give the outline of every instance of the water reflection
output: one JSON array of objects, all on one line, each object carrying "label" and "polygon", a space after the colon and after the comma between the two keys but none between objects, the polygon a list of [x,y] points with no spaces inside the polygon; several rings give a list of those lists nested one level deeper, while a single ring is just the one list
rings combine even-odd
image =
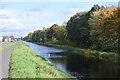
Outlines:
[{"label": "water reflection", "polygon": [[55,48],[43,46],[44,45],[38,45],[33,43],[22,41],[31,47],[34,51],[40,54],[40,56],[41,56],[47,59],[49,56],[50,58],[50,54],[49,53],[63,52],[66,50],[64,50]]},{"label": "water reflection", "polygon": [[84,79],[86,80],[88,78],[119,78],[120,74],[119,75],[120,70],[119,67],[120,65],[117,63],[115,63],[107,61],[102,61],[98,59],[97,60],[83,57],[78,54],[68,52],[64,52],[64,50],[48,47],[40,45],[34,44],[35,43],[24,42],[27,44],[43,57],[48,60],[50,61],[57,66],[57,67],[71,75],[76,77],[81,80]]},{"label": "water reflection", "polygon": [[[67,69],[69,69],[71,73],[72,72],[77,72],[77,75],[79,75],[84,77],[85,78],[118,78],[120,75],[118,72],[120,71],[119,69],[119,65],[120,64],[116,63],[109,62],[98,60],[99,59],[95,60],[89,58],[81,57],[81,56],[77,54],[73,54],[73,55],[68,56],[67,61]],[[76,74],[72,74],[74,75],[76,76]],[[80,76],[77,76],[78,77]]]}]

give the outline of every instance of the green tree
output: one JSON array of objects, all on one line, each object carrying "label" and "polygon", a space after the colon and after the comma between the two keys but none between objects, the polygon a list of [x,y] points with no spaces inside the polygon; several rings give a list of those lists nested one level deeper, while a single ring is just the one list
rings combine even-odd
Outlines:
[{"label": "green tree", "polygon": [[83,47],[87,45],[89,41],[88,42],[89,38],[88,40],[89,36],[89,31],[88,22],[87,22],[89,18],[89,14],[86,12],[80,12],[82,13],[78,13],[72,17],[70,19],[67,24],[66,28],[68,32],[68,39],[71,41],[75,42],[77,46],[81,45],[79,46]]},{"label": "green tree", "polygon": [[91,18],[91,15],[92,13],[101,9],[101,7],[97,5],[94,5],[91,9],[90,11],[86,12],[81,12],[76,14],[72,17],[70,19],[67,23],[66,30],[67,28],[68,34],[68,39],[71,41],[76,43],[76,45],[81,47],[88,48],[90,46],[91,46],[90,34],[89,30],[90,31],[89,23],[88,22],[89,18]]}]

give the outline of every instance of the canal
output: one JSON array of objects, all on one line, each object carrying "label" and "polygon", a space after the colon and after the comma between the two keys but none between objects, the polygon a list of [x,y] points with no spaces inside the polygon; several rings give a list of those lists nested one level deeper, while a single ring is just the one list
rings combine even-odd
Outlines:
[{"label": "canal", "polygon": [[105,61],[107,62],[103,61],[102,61],[98,59],[97,60],[89,59],[79,55],[79,54],[69,52],[65,50],[61,49],[54,48],[41,45],[38,45],[33,43],[22,41],[25,43],[29,46],[37,53],[41,56],[45,58],[47,60],[48,60],[62,70],[67,73],[73,76],[74,76],[80,80],[86,80],[88,78],[118,78],[120,76],[119,73],[119,67],[118,63],[116,63]]}]

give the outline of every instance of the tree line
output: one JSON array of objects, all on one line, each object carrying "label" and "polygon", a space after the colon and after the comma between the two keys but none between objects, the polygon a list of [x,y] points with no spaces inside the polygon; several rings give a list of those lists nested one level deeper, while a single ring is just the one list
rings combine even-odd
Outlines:
[{"label": "tree line", "polygon": [[119,25],[120,19],[120,8],[118,7],[107,7],[96,5],[94,5],[89,11],[85,12],[81,12],[77,13],[70,18],[71,19],[67,21],[69,22],[64,22],[64,24],[62,25],[54,24],[49,28],[44,28],[41,30],[35,30],[34,32],[30,32],[27,36],[22,39],[24,40],[34,42],[50,43],[64,45],[76,46],[82,48],[88,48],[90,49],[103,51],[110,52],[118,52],[118,48],[120,47],[118,44],[120,38],[119,31],[120,23]]}]

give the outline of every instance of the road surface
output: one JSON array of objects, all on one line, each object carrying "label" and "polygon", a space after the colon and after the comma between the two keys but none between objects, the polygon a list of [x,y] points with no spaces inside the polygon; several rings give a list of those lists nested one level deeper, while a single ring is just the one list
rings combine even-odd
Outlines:
[{"label": "road surface", "polygon": [[0,44],[0,48],[1,47],[10,43],[12,42],[1,42]]},{"label": "road surface", "polygon": [[[13,50],[15,46],[11,46],[13,47],[6,48],[4,51],[0,52],[1,56],[0,54],[0,57],[2,57],[2,61],[0,60],[2,64],[2,66],[1,65],[0,67],[2,67],[1,70],[2,68],[2,78],[8,78],[9,74],[8,75],[9,69],[10,58]],[[3,42],[1,47],[1,44],[0,45],[1,48],[3,45],[6,45],[10,43],[6,42],[4,44]],[[0,76],[1,78],[1,74]],[[1,71],[0,70],[0,72],[1,72]]]}]

